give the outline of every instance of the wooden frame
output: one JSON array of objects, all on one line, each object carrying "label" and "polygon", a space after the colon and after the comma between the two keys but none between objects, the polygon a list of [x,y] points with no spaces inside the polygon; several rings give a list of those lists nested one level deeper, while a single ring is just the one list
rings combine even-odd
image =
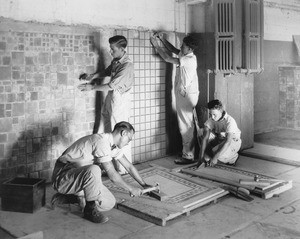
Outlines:
[{"label": "wooden frame", "polygon": [[[265,175],[228,166],[224,165],[216,165],[213,167],[204,167],[196,169],[195,166],[186,167],[181,169],[181,172],[191,175],[196,176],[210,180],[225,184],[239,188],[244,188],[248,190],[253,194],[257,195],[264,199],[268,199],[292,188],[292,180],[288,181],[280,180],[276,180],[276,178]],[[254,182],[254,177],[270,181],[270,186],[263,186],[258,183],[255,185],[248,185],[240,184],[240,180],[253,180]]]},{"label": "wooden frame", "polygon": [[[167,222],[184,214],[189,215],[190,211],[207,204],[214,202],[219,198],[228,194],[228,191],[218,187],[211,183],[203,182],[199,179],[194,179],[184,174],[173,172],[165,168],[156,166],[139,171],[139,172],[146,182],[154,185],[154,181],[159,183],[162,192],[168,196],[167,200],[160,201],[149,196],[144,195],[140,197],[130,197],[128,192],[121,188],[116,186],[110,181],[105,181],[104,184],[108,189],[110,189],[117,199],[116,208],[127,213],[161,226],[165,226]],[[130,175],[123,176],[124,180],[132,185],[136,185],[137,184]]]}]

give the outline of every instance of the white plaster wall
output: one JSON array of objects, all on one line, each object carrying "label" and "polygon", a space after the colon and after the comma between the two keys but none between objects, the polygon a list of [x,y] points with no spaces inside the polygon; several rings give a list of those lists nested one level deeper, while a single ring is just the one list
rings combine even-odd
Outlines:
[{"label": "white plaster wall", "polygon": [[293,41],[292,35],[300,35],[300,0],[265,0],[264,3],[264,40],[287,41]]},{"label": "white plaster wall", "polygon": [[[175,24],[175,31],[178,32],[187,32],[186,22],[188,18],[189,14],[189,13],[186,14],[186,8],[184,3],[180,2],[175,4],[175,16],[174,14],[175,20],[174,18]],[[188,11],[189,12],[189,8],[187,8],[187,13]]]},{"label": "white plaster wall", "polygon": [[191,15],[189,19],[190,23],[188,23],[189,29],[188,27],[188,32],[192,32],[197,33],[205,32],[205,5],[203,4],[196,4],[189,7],[190,12],[190,16]]},{"label": "white plaster wall", "polygon": [[161,29],[168,31],[174,31],[175,27],[175,0],[89,0],[81,1],[83,0],[0,0],[0,17],[27,22],[28,21],[47,23],[59,23],[69,25],[87,24],[94,27],[111,26],[116,26],[126,28]]}]

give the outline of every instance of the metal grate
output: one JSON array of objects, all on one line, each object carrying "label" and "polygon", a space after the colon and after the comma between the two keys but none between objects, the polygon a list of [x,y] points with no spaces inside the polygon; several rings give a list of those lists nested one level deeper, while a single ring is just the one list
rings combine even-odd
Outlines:
[{"label": "metal grate", "polygon": [[260,27],[260,22],[259,9],[260,7],[258,2],[257,1],[254,1],[250,2],[250,9],[249,7],[250,15],[250,34],[253,34],[258,35],[260,32],[259,25]]},{"label": "metal grate", "polygon": [[217,19],[218,17],[217,25],[217,31],[219,34],[220,35],[226,35],[230,34],[232,35],[234,31],[233,26],[233,3],[231,2],[221,2],[217,4]]},{"label": "metal grate", "polygon": [[235,0],[222,0],[216,1],[215,10],[216,15],[215,16],[216,43],[216,70],[224,73],[233,71],[235,67],[234,51],[235,37],[234,39],[235,33]]},{"label": "metal grate", "polygon": [[222,38],[218,40],[218,62],[218,66],[219,70],[226,71],[234,70],[233,69],[233,39],[229,38]]},{"label": "metal grate", "polygon": [[260,40],[258,39],[250,39],[250,57],[249,55],[250,63],[250,69],[255,69],[259,66],[260,62],[260,55],[258,54],[259,52],[259,46]]},{"label": "metal grate", "polygon": [[262,25],[262,18],[263,20],[262,13],[262,8],[263,2],[260,0],[245,0],[245,62],[244,66],[249,70],[253,72],[260,71],[262,67],[262,38],[263,40],[262,34],[263,30]]}]

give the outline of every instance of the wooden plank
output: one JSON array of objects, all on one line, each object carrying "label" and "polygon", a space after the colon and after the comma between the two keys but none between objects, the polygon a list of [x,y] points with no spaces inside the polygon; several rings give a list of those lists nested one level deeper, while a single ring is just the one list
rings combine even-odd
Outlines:
[{"label": "wooden plank", "polygon": [[128,196],[123,195],[121,201],[119,195],[115,195],[118,200],[117,201],[116,208],[131,215],[138,217],[142,219],[161,226],[165,226],[167,221],[171,220],[183,214],[184,212],[181,207],[179,207],[172,205],[167,205],[155,200],[151,201],[146,199],[138,198],[132,198]]}]

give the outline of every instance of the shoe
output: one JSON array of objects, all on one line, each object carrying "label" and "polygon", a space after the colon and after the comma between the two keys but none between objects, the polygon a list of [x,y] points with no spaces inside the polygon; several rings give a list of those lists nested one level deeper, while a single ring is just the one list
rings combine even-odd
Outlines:
[{"label": "shoe", "polygon": [[53,210],[57,205],[64,204],[74,204],[79,203],[79,197],[73,194],[65,194],[57,193],[55,194],[54,194],[51,200],[51,206]]},{"label": "shoe", "polygon": [[84,218],[92,222],[97,223],[104,223],[108,221],[109,219],[108,217],[104,216],[100,210],[97,208],[100,206],[98,201],[90,201],[92,202],[87,202],[85,207],[84,210]]},{"label": "shoe", "polygon": [[173,162],[175,162],[175,164],[182,165],[186,165],[195,163],[196,162],[192,159],[179,158],[181,159],[177,159]]}]

